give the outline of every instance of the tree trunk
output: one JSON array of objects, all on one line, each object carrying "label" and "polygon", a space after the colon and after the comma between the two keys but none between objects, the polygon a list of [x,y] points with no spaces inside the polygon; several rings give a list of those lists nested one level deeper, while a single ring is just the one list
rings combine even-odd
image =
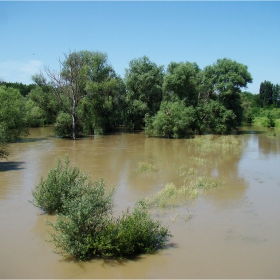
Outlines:
[{"label": "tree trunk", "polygon": [[72,137],[74,141],[76,138],[76,130],[75,121],[75,117],[72,113]]},{"label": "tree trunk", "polygon": [[74,99],[73,101],[72,112],[71,117],[72,115],[72,137],[74,141],[76,138],[76,119],[75,115],[76,103]]}]

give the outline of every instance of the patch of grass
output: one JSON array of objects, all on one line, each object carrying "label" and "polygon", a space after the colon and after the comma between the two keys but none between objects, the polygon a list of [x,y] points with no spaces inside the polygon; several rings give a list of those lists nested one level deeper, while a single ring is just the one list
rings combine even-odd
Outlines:
[{"label": "patch of grass", "polygon": [[154,161],[153,160],[149,160],[147,161],[142,161],[138,162],[138,166],[136,172],[139,173],[154,173],[158,171],[158,169]]},{"label": "patch of grass", "polygon": [[190,159],[197,165],[204,165],[206,164],[213,165],[213,162],[210,160],[203,158],[199,157],[195,157],[193,155]]},{"label": "patch of grass", "polygon": [[[253,125],[262,126],[263,126],[264,121],[265,123],[266,117],[264,116],[258,116],[254,118]],[[275,127],[280,127],[280,119],[278,118],[279,119],[275,119]]]},{"label": "patch of grass", "polygon": [[273,139],[276,135],[276,133],[274,129],[271,129],[269,130],[264,134],[269,137],[273,137]]},{"label": "patch of grass", "polygon": [[193,169],[192,167],[187,170],[187,166],[185,165],[183,165],[179,167],[179,177],[189,176],[192,175],[197,175],[198,173],[198,169],[197,171],[194,167]]},{"label": "patch of grass", "polygon": [[240,137],[229,135],[224,136],[208,135],[205,135],[201,136],[196,136],[195,138],[187,140],[189,144],[189,149],[198,152],[206,154],[215,153],[220,152],[218,153],[225,154],[231,154],[235,153],[240,152],[243,147],[243,145],[242,138]]},{"label": "patch of grass", "polygon": [[149,197],[144,198],[143,200],[146,205],[151,208],[154,207],[166,208],[167,207],[174,207],[185,203],[189,200],[197,197],[205,191],[222,185],[221,181],[215,178],[203,176],[199,176],[187,182],[189,183],[182,186],[176,187],[174,183],[169,183],[161,190],[155,194]]}]

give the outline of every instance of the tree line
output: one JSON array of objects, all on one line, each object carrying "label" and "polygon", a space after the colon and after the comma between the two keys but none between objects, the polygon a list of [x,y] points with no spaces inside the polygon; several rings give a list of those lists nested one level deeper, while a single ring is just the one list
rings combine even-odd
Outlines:
[{"label": "tree line", "polygon": [[260,93],[256,95],[242,91],[253,79],[248,71],[247,66],[227,58],[219,59],[214,63],[202,69],[196,63],[188,62],[171,62],[166,69],[162,65],[158,65],[145,56],[130,61],[123,79],[118,75],[110,64],[106,53],[87,51],[64,53],[64,59],[59,61],[60,71],[53,71],[46,67],[44,72],[38,73],[32,77],[34,83],[30,85],[2,82],[0,86],[0,136],[2,144],[16,139],[26,134],[28,127],[42,126],[48,124],[53,124],[55,132],[58,136],[75,138],[82,135],[103,134],[121,125],[126,129],[145,129],[147,135],[175,138],[188,137],[195,134],[211,133],[226,134],[234,130],[245,121],[251,122],[257,109],[268,105],[278,107],[280,102],[279,94],[279,85],[274,85],[266,81],[260,85]]}]

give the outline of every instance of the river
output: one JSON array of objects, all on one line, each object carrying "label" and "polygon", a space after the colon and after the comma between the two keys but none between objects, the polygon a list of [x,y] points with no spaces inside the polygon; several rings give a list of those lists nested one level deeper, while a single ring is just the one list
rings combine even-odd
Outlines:
[{"label": "river", "polygon": [[[19,142],[10,144],[10,153],[9,159],[0,161],[0,278],[170,278],[280,278],[280,134],[278,129],[276,136],[266,136],[264,128],[252,127],[242,127],[237,136],[245,143],[239,154],[213,155],[212,163],[218,160],[218,164],[209,164],[205,167],[207,172],[224,181],[225,185],[209,191],[181,206],[164,209],[156,215],[169,229],[174,236],[168,240],[169,247],[152,255],[143,255],[127,260],[93,260],[85,262],[78,262],[71,260],[65,260],[54,252],[52,244],[46,241],[49,237],[49,227],[45,222],[55,218],[44,213],[29,202],[32,198],[31,191],[54,164],[57,157],[63,157],[68,154],[72,164],[91,174],[93,180],[103,177],[108,186],[116,188],[115,199],[115,214],[118,215],[128,207],[132,207],[139,198],[150,195],[161,189],[168,183],[178,181],[178,167],[183,165],[192,167],[194,155],[192,150],[188,149],[188,141],[184,139],[177,140],[146,137],[144,132],[126,133],[121,131],[105,136],[92,136],[74,141],[58,138],[53,136],[51,127],[30,129],[30,135]],[[153,161],[157,166],[157,172],[149,173],[137,173],[137,164],[142,161]]]}]

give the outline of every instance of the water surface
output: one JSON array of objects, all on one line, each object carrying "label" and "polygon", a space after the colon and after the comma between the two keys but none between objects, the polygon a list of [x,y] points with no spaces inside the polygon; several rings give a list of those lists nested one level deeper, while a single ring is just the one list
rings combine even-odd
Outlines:
[{"label": "water surface", "polygon": [[[134,259],[119,261],[94,260],[86,262],[67,261],[52,251],[52,244],[45,241],[49,236],[45,220],[52,220],[56,217],[46,215],[27,201],[32,200],[31,190],[54,164],[56,158],[68,154],[72,164],[91,174],[92,179],[105,178],[108,186],[116,188],[115,201],[115,215],[118,215],[128,207],[132,207],[139,198],[152,194],[161,189],[169,182],[179,183],[177,169],[183,165],[193,167],[193,156],[203,157],[188,148],[188,141],[184,139],[177,140],[153,138],[146,138],[144,133],[128,133],[120,132],[100,137],[89,137],[73,141],[53,137],[51,128],[40,128],[32,129],[29,137],[20,142],[10,145],[11,153],[8,161],[0,161],[0,278],[7,278],[280,278],[280,171],[280,135],[278,130],[276,138],[264,135],[262,128],[244,127],[238,135],[246,145],[239,153],[232,155],[212,154],[208,159],[210,163],[203,167],[203,171],[224,181],[225,186],[210,191],[196,199],[189,201],[186,205],[163,210],[158,216],[169,228],[173,236],[168,242],[170,247],[153,255],[142,255]],[[135,172],[139,162],[151,160],[158,166],[158,172],[143,174]],[[186,221],[189,216],[193,217]]]}]

